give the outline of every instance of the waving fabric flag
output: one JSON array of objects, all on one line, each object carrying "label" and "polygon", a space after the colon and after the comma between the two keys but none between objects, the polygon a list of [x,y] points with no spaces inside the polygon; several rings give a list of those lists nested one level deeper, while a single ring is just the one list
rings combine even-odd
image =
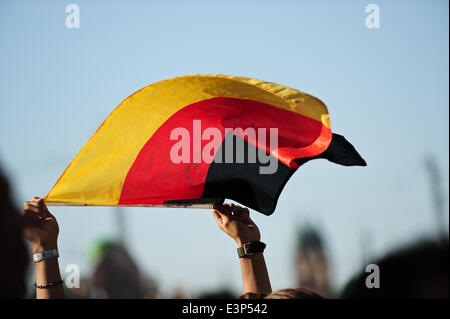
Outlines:
[{"label": "waving fabric flag", "polygon": [[114,110],[76,156],[45,198],[47,205],[111,205],[184,207],[208,205],[229,198],[267,215],[273,212],[282,189],[292,174],[303,164],[311,159],[324,158],[341,165],[366,165],[352,145],[341,136],[332,133],[327,108],[319,99],[291,88],[255,79],[226,75],[190,75],[174,78],[147,86],[128,97]]}]

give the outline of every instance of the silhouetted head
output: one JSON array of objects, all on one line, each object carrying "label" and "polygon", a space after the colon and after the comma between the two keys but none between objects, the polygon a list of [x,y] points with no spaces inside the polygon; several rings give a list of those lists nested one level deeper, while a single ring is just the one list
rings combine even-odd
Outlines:
[{"label": "silhouetted head", "polygon": [[322,299],[324,298],[308,289],[304,288],[291,288],[289,289],[284,289],[273,292],[265,297],[265,299]]},{"label": "silhouetted head", "polygon": [[348,283],[342,295],[343,298],[448,298],[449,294],[449,246],[448,237],[439,242],[428,241],[419,243],[408,248],[393,252],[374,264],[378,265],[380,281],[379,288],[367,288],[366,283],[366,279],[371,273],[363,273],[357,276]]},{"label": "silhouetted head", "polygon": [[289,288],[287,289],[282,289],[271,293],[267,295],[263,294],[247,293],[239,297],[239,299],[324,299],[323,297],[306,288]]},{"label": "silhouetted head", "polygon": [[216,291],[210,291],[202,293],[198,296],[198,299],[235,299],[236,297],[234,296],[237,296],[230,291],[226,289],[220,289]]}]

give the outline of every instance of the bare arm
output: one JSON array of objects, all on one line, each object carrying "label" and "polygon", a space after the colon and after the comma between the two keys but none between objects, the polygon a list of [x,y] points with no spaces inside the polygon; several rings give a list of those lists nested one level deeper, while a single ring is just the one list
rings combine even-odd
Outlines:
[{"label": "bare arm", "polygon": [[[35,197],[30,201],[24,203],[23,219],[25,236],[31,243],[33,247],[33,253],[57,249],[57,239],[59,231],[59,227],[55,217],[49,212],[43,200],[39,198]],[[41,261],[34,264],[36,275],[36,285],[41,286],[47,285],[50,283],[57,283],[61,281],[59,266],[57,258],[53,258]],[[36,295],[37,299],[48,299],[65,298],[64,289],[62,283],[55,286],[47,288],[36,288]]]},{"label": "bare arm", "polygon": [[270,294],[272,291],[268,274],[263,254],[261,253],[248,257],[240,258],[241,270],[242,275],[243,287],[244,294],[249,292],[253,293],[257,293]]},{"label": "bare arm", "polygon": [[[222,205],[216,205],[213,210],[213,215],[219,227],[226,233],[236,241],[238,247],[242,247],[246,243],[260,240],[260,233],[258,228],[249,215],[249,210],[232,204],[226,204]],[[270,294],[272,291],[268,273],[264,258],[263,253],[259,253],[254,255],[240,258],[241,269],[244,293],[257,293]]]}]

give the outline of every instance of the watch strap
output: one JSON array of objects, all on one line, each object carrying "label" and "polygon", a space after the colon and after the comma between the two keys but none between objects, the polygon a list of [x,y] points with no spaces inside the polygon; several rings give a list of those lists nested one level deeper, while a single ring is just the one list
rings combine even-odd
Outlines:
[{"label": "watch strap", "polygon": [[262,242],[258,241],[253,241],[255,242],[246,243],[242,246],[237,248],[237,250],[239,258],[245,257],[260,253],[263,253],[266,246],[266,244]]},{"label": "watch strap", "polygon": [[54,250],[44,251],[33,254],[33,260],[35,263],[52,258],[56,258],[59,257],[59,254],[57,249],[52,249]]}]

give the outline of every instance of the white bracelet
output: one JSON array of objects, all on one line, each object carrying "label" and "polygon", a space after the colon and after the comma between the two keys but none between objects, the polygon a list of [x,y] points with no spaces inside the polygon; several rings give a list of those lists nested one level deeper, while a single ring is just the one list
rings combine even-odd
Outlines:
[{"label": "white bracelet", "polygon": [[33,260],[35,263],[52,258],[56,258],[59,257],[59,254],[57,249],[52,249],[54,250],[45,251],[33,254]]}]

